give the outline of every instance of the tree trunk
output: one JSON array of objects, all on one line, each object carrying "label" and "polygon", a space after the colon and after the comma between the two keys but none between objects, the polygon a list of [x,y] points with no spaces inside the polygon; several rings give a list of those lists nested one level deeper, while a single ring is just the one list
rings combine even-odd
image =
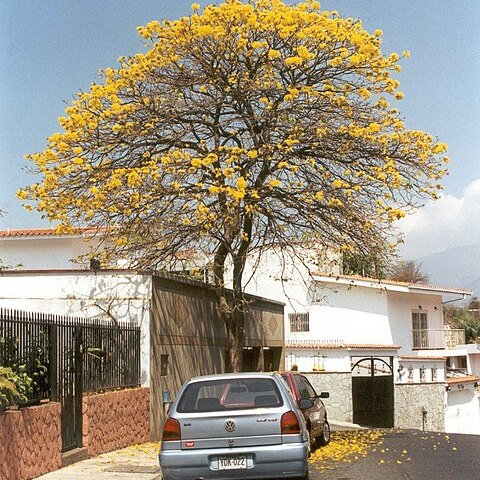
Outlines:
[{"label": "tree trunk", "polygon": [[244,314],[243,303],[237,304],[235,299],[232,299],[232,303],[230,306],[230,312],[225,322],[228,342],[225,361],[225,368],[226,372],[240,372],[242,369],[244,338]]},{"label": "tree trunk", "polygon": [[236,255],[232,255],[233,261],[232,294],[227,294],[225,287],[224,277],[225,271],[225,261],[229,250],[225,244],[220,244],[215,256],[214,265],[214,274],[218,298],[218,311],[226,327],[227,341],[227,347],[225,357],[225,372],[238,372],[242,370],[243,353],[243,349],[245,341],[245,306],[246,304],[242,284],[242,279],[246,261],[246,256],[248,248],[252,225],[250,216],[245,222],[245,229],[248,233],[246,237],[241,243],[238,251]]}]

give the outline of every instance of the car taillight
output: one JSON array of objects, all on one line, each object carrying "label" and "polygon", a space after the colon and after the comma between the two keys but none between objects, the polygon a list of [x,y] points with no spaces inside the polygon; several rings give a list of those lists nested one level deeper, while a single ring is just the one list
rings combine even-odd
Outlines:
[{"label": "car taillight", "polygon": [[162,441],[177,441],[181,440],[181,432],[180,423],[175,419],[168,417],[164,424],[162,437]]},{"label": "car taillight", "polygon": [[293,411],[288,411],[282,415],[281,422],[281,434],[298,434],[301,432],[300,425],[298,419],[296,415]]}]

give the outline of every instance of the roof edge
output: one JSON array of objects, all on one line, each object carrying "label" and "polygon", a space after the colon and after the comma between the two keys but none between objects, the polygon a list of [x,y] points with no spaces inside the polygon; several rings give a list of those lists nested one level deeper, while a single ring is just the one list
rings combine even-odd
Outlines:
[{"label": "roof edge", "polygon": [[417,290],[421,292],[431,292],[449,294],[457,294],[466,296],[470,296],[473,292],[469,290],[451,287],[439,286],[402,282],[386,279],[379,279],[350,275],[328,274],[319,272],[315,272],[311,275],[315,281],[319,283],[332,283],[370,288],[383,289],[387,291],[397,291],[407,293],[418,293]]}]

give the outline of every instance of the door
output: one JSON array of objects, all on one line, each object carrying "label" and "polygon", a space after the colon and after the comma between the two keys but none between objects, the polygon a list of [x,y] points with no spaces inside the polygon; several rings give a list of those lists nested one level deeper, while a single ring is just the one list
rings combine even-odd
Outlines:
[{"label": "door", "polygon": [[353,412],[353,421],[358,424],[375,427],[384,427],[389,428],[394,426],[394,391],[392,361],[392,357],[379,358],[375,357],[363,358],[355,362],[352,368],[352,390]]}]

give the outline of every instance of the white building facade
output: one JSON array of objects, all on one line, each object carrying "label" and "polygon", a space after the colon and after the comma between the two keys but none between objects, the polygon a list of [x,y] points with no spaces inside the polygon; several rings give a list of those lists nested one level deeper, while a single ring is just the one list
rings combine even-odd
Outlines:
[{"label": "white building facade", "polygon": [[50,270],[81,269],[89,268],[89,260],[88,255],[94,248],[98,248],[101,239],[95,237],[95,230],[87,228],[79,229],[70,234],[58,234],[54,228],[50,229],[16,229],[0,230],[0,264],[3,268],[10,269],[39,270]]},{"label": "white building facade", "polygon": [[[313,251],[304,252],[303,259],[298,255],[279,254],[272,248],[254,265],[248,265],[245,274],[247,291],[285,302],[285,364],[287,369],[296,369],[308,373],[309,378],[319,391],[329,390],[332,394],[327,402],[331,418],[376,426],[411,428],[451,432],[480,433],[480,397],[476,372],[476,355],[468,355],[467,366],[459,378],[452,380],[452,358],[462,358],[465,340],[464,331],[444,328],[442,302],[444,298],[463,299],[471,293],[466,290],[373,279],[341,275],[340,262],[334,257],[324,260]],[[322,267],[328,274],[318,273]]]}]

